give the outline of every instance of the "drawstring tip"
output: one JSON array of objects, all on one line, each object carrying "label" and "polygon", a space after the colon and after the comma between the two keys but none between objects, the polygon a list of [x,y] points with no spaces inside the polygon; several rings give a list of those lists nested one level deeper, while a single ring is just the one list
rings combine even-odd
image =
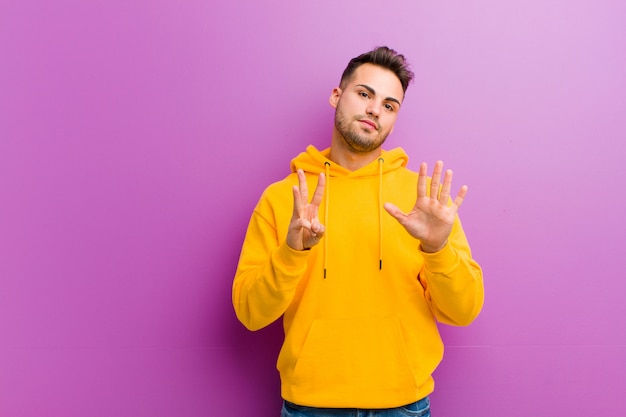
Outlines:
[{"label": "drawstring tip", "polygon": [[382,259],[380,259],[379,262],[379,270],[382,270]]},{"label": "drawstring tip", "polygon": [[326,279],[326,271],[327,273],[326,269],[324,269],[323,274],[323,278]]}]

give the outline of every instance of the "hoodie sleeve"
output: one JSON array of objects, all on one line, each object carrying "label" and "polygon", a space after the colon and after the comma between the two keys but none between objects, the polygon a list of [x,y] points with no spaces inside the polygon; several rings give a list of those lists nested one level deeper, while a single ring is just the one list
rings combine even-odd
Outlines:
[{"label": "hoodie sleeve", "polygon": [[232,301],[238,319],[250,330],[258,330],[270,324],[279,318],[289,306],[294,296],[298,284],[306,269],[309,251],[297,251],[289,247],[283,238],[279,238],[275,222],[276,216],[265,193],[253,213],[247,230],[232,288]]},{"label": "hoodie sleeve", "polygon": [[468,242],[457,217],[447,244],[443,249],[435,253],[422,253],[424,260],[424,266],[420,274],[420,280],[425,288],[426,297],[438,321],[447,324],[461,326],[469,325],[479,314],[484,302],[484,291],[482,271],[479,265],[472,257]]}]

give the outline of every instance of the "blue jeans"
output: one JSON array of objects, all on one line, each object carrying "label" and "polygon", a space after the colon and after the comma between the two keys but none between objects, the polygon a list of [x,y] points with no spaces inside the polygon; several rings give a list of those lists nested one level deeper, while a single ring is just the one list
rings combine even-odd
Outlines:
[{"label": "blue jeans", "polygon": [[430,399],[427,397],[414,403],[400,407],[387,409],[365,409],[343,408],[318,408],[302,406],[285,401],[283,403],[281,417],[430,417]]}]

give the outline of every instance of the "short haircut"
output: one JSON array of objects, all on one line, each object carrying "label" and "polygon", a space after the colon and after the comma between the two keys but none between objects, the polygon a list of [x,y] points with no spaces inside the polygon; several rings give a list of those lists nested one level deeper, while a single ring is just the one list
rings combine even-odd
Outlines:
[{"label": "short haircut", "polygon": [[414,74],[409,67],[408,63],[403,55],[385,46],[381,46],[360,55],[350,60],[342,75],[340,85],[343,89],[357,68],[362,65],[367,63],[375,65],[391,71],[395,74],[400,81],[405,94],[409,84],[414,79]]}]

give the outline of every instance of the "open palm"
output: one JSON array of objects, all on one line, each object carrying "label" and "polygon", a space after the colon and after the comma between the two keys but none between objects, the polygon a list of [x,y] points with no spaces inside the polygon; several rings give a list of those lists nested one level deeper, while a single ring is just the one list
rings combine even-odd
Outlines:
[{"label": "open palm", "polygon": [[426,252],[436,252],[444,247],[450,234],[455,218],[468,190],[467,186],[462,186],[452,203],[448,206],[453,174],[450,169],[445,172],[442,185],[441,180],[443,169],[443,161],[438,161],[434,167],[430,189],[428,189],[427,164],[423,162],[420,166],[417,188],[417,199],[411,213],[404,213],[396,206],[390,203],[385,203],[384,207],[407,231],[410,235],[421,241],[422,249]]}]

